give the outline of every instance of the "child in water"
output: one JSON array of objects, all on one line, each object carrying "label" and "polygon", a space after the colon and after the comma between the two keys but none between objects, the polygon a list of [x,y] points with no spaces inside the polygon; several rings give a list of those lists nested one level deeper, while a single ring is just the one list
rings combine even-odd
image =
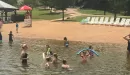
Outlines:
[{"label": "child in water", "polygon": [[83,64],[87,62],[87,57],[90,55],[86,52],[84,51],[80,53],[81,59],[82,57],[82,62]]},{"label": "child in water", "polygon": [[65,47],[69,47],[69,40],[68,42],[67,37],[64,37],[64,45]]},{"label": "child in water", "polygon": [[92,51],[93,47],[91,46],[89,46],[88,53],[89,51],[90,58],[91,60],[94,56],[94,53]]},{"label": "child in water", "polygon": [[67,70],[73,70],[69,68],[71,67],[68,65],[66,60],[64,59],[62,62],[62,67],[61,65],[62,69]]},{"label": "child in water", "polygon": [[52,58],[48,57],[46,59],[45,67],[46,69],[50,69],[52,62],[51,64],[51,59]]},{"label": "child in water", "polygon": [[53,55],[53,54],[49,45],[46,45],[46,55],[50,57]]},{"label": "child in water", "polygon": [[55,52],[52,59],[52,65],[53,63],[54,67],[58,67],[58,59],[59,61],[58,56]]},{"label": "child in water", "polygon": [[16,23],[16,31],[18,34],[18,30],[19,26],[17,22]]},{"label": "child in water", "polygon": [[13,42],[13,37],[14,37],[12,33],[12,31],[10,31],[9,35],[8,33],[9,37],[9,43],[12,44]]}]

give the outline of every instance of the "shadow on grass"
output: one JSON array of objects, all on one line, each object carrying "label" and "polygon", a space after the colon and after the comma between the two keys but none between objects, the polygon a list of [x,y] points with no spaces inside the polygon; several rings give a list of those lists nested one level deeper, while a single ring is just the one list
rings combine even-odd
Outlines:
[{"label": "shadow on grass", "polygon": [[37,9],[40,11],[49,11],[51,9]]},{"label": "shadow on grass", "polygon": [[55,20],[51,22],[76,22],[76,20],[68,19],[64,20],[65,21],[61,20]]},{"label": "shadow on grass", "polygon": [[45,13],[43,14],[39,14],[42,15],[59,15],[61,13]]}]

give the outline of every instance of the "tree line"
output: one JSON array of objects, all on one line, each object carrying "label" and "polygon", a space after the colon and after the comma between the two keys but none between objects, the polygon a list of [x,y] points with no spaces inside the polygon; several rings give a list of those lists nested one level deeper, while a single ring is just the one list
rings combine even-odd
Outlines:
[{"label": "tree line", "polygon": [[119,13],[126,16],[130,15],[130,0],[24,0],[24,2],[20,4],[22,5],[18,5],[17,0],[2,0],[10,4],[18,6],[24,5],[24,4],[29,5],[33,7],[42,6],[46,6],[51,8],[49,9],[55,8],[61,10],[62,10],[63,14],[63,21],[64,19],[64,10],[66,10],[66,8],[71,7],[81,7],[79,8],[84,9],[88,8],[86,9],[102,10],[104,11],[104,15],[107,13],[105,12],[110,12],[114,14],[114,16],[115,18],[118,13]]}]

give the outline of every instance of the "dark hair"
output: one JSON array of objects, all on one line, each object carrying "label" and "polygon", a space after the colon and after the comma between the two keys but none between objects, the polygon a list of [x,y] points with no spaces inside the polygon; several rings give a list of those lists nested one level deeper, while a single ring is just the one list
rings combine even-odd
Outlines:
[{"label": "dark hair", "polygon": [[1,21],[2,21],[1,17],[0,20]]},{"label": "dark hair", "polygon": [[54,52],[54,56],[57,60],[58,56],[56,53],[55,54]]},{"label": "dark hair", "polygon": [[92,49],[92,46],[90,44],[89,49]]},{"label": "dark hair", "polygon": [[63,37],[65,38],[63,39],[67,41],[67,37]]},{"label": "dark hair", "polygon": [[50,51],[50,55],[53,55],[53,53],[54,52]]},{"label": "dark hair", "polygon": [[49,57],[47,57],[46,60],[48,62],[52,59]]},{"label": "dark hair", "polygon": [[12,31],[9,32],[12,33]]},{"label": "dark hair", "polygon": [[67,61],[65,59],[61,62],[63,62],[63,64],[67,64]]}]

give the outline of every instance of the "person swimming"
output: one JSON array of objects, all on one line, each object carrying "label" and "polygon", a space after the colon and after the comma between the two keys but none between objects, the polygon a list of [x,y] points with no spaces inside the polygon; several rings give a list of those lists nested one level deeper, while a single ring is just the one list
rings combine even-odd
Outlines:
[{"label": "person swimming", "polygon": [[80,55],[82,59],[82,63],[86,63],[87,61],[87,57],[90,55],[85,51],[84,51],[80,53]]}]

